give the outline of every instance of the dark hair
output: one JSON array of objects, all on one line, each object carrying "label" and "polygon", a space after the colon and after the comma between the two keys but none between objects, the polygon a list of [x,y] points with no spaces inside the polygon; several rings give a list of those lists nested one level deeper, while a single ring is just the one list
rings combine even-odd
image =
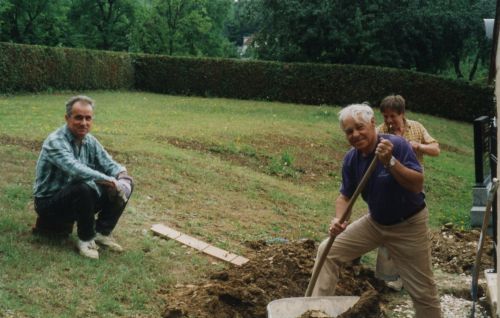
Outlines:
[{"label": "dark hair", "polygon": [[71,115],[72,109],[74,104],[77,102],[83,101],[92,107],[93,110],[94,106],[94,99],[93,101],[90,97],[83,95],[79,95],[71,97],[68,101],[67,101],[65,106],[66,108],[66,114],[69,118]]},{"label": "dark hair", "polygon": [[405,112],[405,99],[400,95],[389,95],[384,98],[380,103],[379,107],[381,112],[383,112],[386,110],[392,110],[398,113],[399,114],[401,114]]}]

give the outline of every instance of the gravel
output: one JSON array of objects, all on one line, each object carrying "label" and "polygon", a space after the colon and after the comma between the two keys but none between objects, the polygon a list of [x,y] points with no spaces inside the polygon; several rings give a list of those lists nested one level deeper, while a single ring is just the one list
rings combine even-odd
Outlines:
[{"label": "gravel", "polygon": [[[453,296],[453,295],[446,294],[441,296],[442,314],[443,318],[453,318],[470,317],[472,305],[472,301],[471,301]],[[409,300],[397,306],[393,309],[392,316],[399,318],[415,318],[412,302]],[[475,318],[490,318],[492,317],[484,306],[481,304],[484,303],[485,299],[481,299],[477,304],[476,302],[475,311]]]}]

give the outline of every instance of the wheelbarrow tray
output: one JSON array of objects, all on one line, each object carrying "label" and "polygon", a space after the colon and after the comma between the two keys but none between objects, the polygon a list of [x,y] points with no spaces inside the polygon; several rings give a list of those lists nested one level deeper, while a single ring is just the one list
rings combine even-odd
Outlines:
[{"label": "wheelbarrow tray", "polygon": [[301,297],[285,298],[272,301],[267,305],[267,312],[268,318],[297,318],[306,312],[311,310],[324,312],[326,314],[330,317],[336,317],[349,309],[359,300],[360,296],[323,296],[321,297]]}]

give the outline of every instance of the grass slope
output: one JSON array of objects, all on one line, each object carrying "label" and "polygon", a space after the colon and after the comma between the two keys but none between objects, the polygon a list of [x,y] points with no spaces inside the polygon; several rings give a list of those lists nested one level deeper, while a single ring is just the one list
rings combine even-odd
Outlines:
[{"label": "grass slope", "polygon": [[[126,165],[136,182],[136,191],[114,234],[127,250],[123,255],[103,250],[100,261],[85,260],[74,251],[73,239],[61,242],[35,237],[29,232],[35,219],[31,195],[35,164],[41,142],[52,131],[64,123],[64,104],[71,94],[9,96],[0,98],[0,263],[0,317],[158,317],[164,305],[163,295],[178,284],[193,282],[206,272],[226,265],[172,242],[152,236],[149,229],[152,224],[160,222],[230,251],[245,254],[245,241],[278,238],[295,239],[307,237],[319,240],[324,237],[332,212],[332,202],[338,192],[342,156],[348,148],[337,122],[338,107],[297,105],[278,103],[169,96],[135,92],[97,92],[86,92],[97,101],[96,116],[93,133],[118,161]],[[426,158],[426,186],[432,226],[451,221],[467,228],[473,178],[473,138],[471,125],[409,112],[408,117],[422,122],[442,146],[442,155],[436,158]],[[360,200],[355,207],[354,218],[359,217],[366,207]]]}]

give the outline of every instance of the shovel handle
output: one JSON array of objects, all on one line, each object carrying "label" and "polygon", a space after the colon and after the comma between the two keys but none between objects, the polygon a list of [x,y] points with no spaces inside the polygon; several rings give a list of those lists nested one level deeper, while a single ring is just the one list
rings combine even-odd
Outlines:
[{"label": "shovel handle", "polygon": [[[375,155],[357,187],[354,193],[351,197],[347,206],[339,221],[340,223],[344,223],[350,218],[353,206],[356,200],[359,195],[363,190],[369,178],[375,169],[377,162],[377,156]],[[330,236],[326,245],[313,271],[313,273],[308,285],[305,296],[309,298],[312,294],[312,291],[316,283],[317,279],[325,261],[328,254],[334,241],[336,236]]]},{"label": "shovel handle", "polygon": [[472,274],[471,293],[473,304],[477,301],[478,297],[478,280],[480,265],[485,238],[487,234],[487,230],[489,226],[489,219],[493,204],[499,185],[499,180],[495,178],[492,181],[491,187],[488,194],[487,202],[484,214],[483,219],[478,246]]}]

